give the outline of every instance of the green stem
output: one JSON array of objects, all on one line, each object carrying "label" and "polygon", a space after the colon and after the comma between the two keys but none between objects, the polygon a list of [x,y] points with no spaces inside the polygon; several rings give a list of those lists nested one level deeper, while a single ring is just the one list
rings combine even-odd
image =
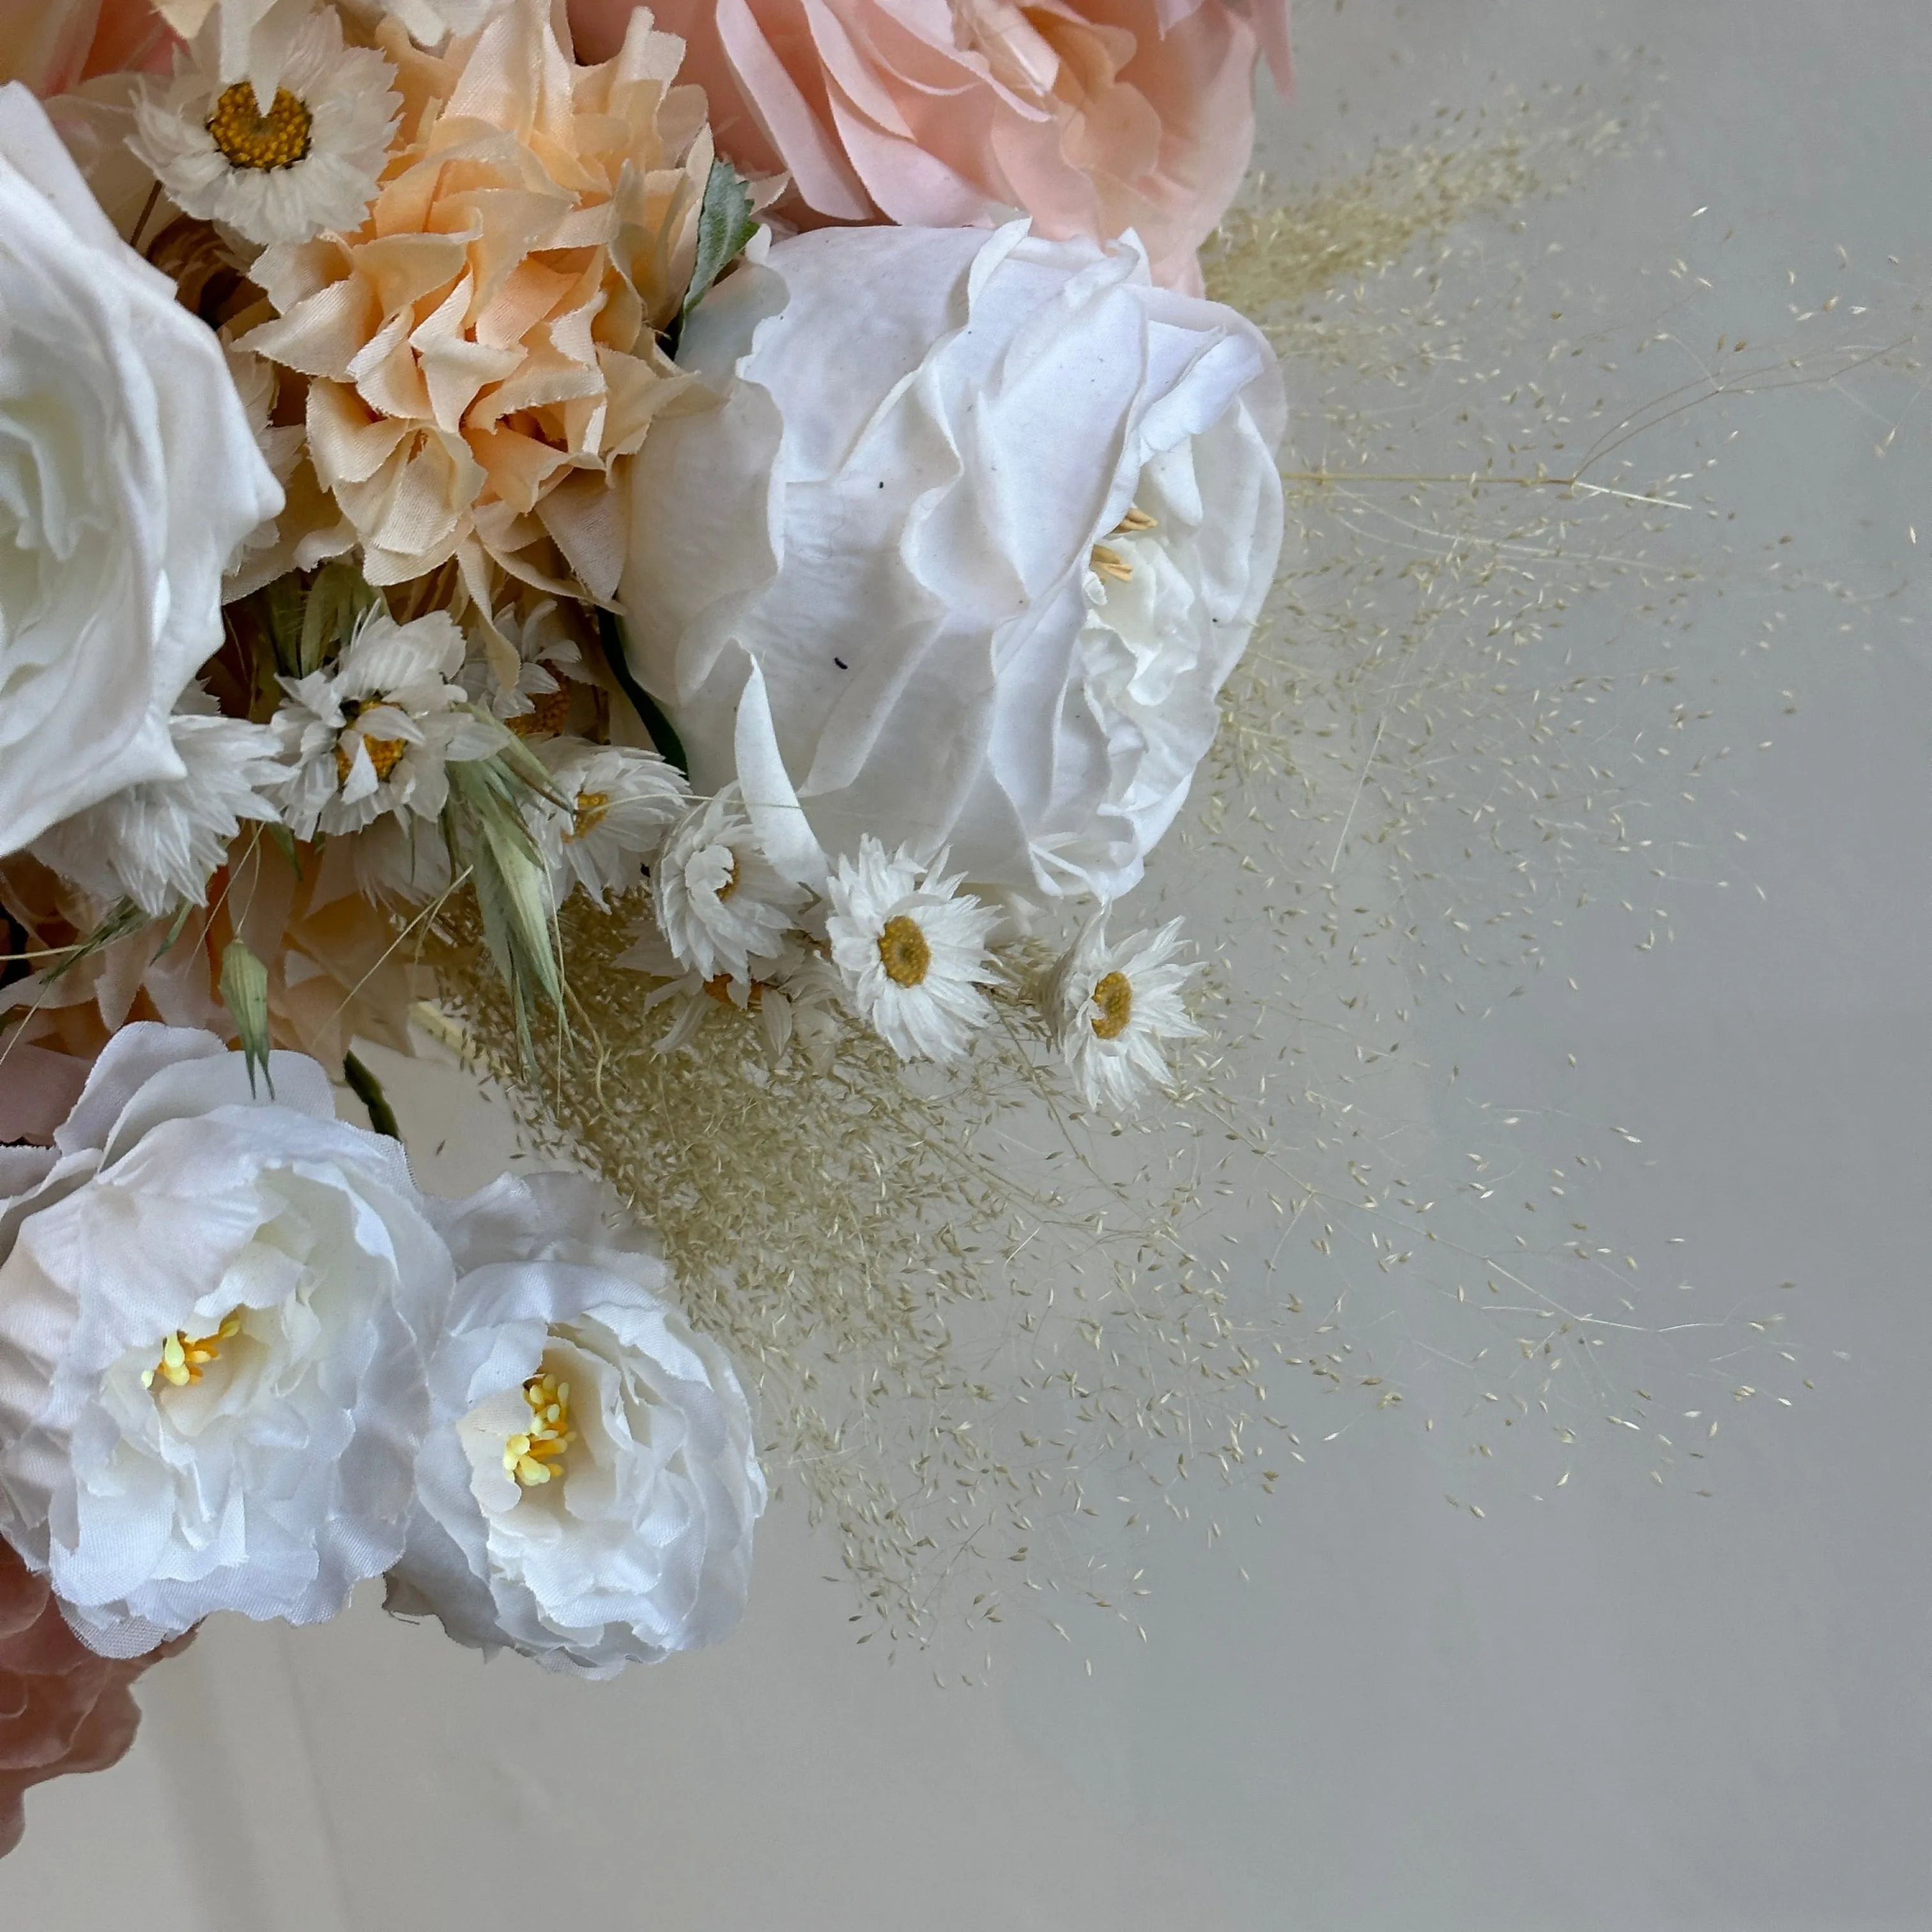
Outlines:
[{"label": "green stem", "polygon": [[352,1052],[347,1054],[344,1064],[345,1081],[367,1108],[373,1130],[400,1142],[402,1138],[395,1116],[378,1078]]},{"label": "green stem", "polygon": [[687,778],[689,775],[688,758],[676,731],[657,704],[637,681],[630,668],[620,622],[613,614],[600,609],[596,614],[599,640],[608,668],[645,727],[658,754]]}]

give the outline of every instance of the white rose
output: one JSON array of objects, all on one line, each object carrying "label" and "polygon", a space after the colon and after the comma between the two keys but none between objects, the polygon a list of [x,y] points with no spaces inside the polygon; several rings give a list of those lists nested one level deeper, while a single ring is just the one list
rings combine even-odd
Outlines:
[{"label": "white rose", "polygon": [[0,855],[20,849],[51,825],[130,784],[184,776],[168,724],[176,699],[223,639],[220,603],[222,570],[233,546],[281,506],[281,493],[256,448],[215,335],[176,302],[173,285],[119,240],[32,95],[16,82],[0,89]]},{"label": "white rose", "polygon": [[418,1505],[404,1558],[392,1574],[389,1606],[400,1614],[436,1614],[452,1638],[488,1652],[506,1646],[558,1671],[597,1678],[722,1639],[737,1624],[748,1593],[754,1528],[767,1497],[752,1442],[751,1412],[728,1356],[668,1305],[669,1272],[639,1228],[607,1226],[594,1186],[574,1175],[505,1178],[442,1215],[460,1272],[454,1315],[430,1369],[437,1420],[418,1460]]},{"label": "white rose", "polygon": [[1138,243],[1048,242],[1017,223],[999,230],[830,230],[780,243],[698,309],[680,356],[723,396],[721,406],[661,418],[634,464],[631,554],[622,588],[633,670],[679,728],[700,793],[738,778],[769,853],[802,883],[822,887],[826,855],[850,855],[866,834],[929,860],[944,845],[968,880],[1033,898],[1126,892],[1178,811],[1217,726],[1216,694],[1246,644],[1273,576],[1282,532],[1282,492],[1274,455],[1286,424],[1282,385],[1271,350],[1253,326],[1226,308],[1153,286]]},{"label": "white rose", "polygon": [[356,1582],[383,1571],[402,1550],[416,1453],[429,1419],[426,1360],[448,1303],[452,1265],[394,1142],[335,1120],[329,1082],[315,1061],[278,1052],[269,1063],[276,1099],[252,1101],[243,1060],[210,1034],[142,1023],[122,1028],[107,1045],[51,1149],[0,1148],[0,1532],[52,1586],[70,1624],[104,1655],[136,1656],[219,1610],[310,1623],[339,1612]]}]

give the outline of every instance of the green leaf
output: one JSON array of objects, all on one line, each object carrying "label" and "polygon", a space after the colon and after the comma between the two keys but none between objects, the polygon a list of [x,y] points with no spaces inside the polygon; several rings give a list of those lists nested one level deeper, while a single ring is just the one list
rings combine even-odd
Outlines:
[{"label": "green leaf", "polygon": [[362,619],[379,602],[379,596],[352,565],[334,559],[323,566],[311,585],[303,616],[298,652],[298,676],[310,674],[346,646]]},{"label": "green leaf", "polygon": [[99,950],[152,922],[149,916],[131,899],[123,898],[100,924],[68,949],[60,960],[45,973],[44,983],[50,987],[58,982],[64,975]]},{"label": "green leaf", "polygon": [[302,879],[302,873],[298,845],[292,830],[280,821],[266,821],[263,827],[266,833],[285,859],[298,880]]},{"label": "green leaf", "polygon": [[370,1070],[352,1052],[344,1058],[344,1080],[368,1110],[372,1129],[376,1132],[398,1141],[402,1138],[394,1114],[380,1081]]},{"label": "green leaf", "polygon": [[299,575],[292,573],[271,582],[260,592],[257,602],[279,674],[286,677],[298,675],[302,638],[306,626],[308,607],[312,601],[306,597]]},{"label": "green leaf", "polygon": [[612,613],[599,609],[596,614],[599,642],[608,668],[645,727],[658,753],[688,779],[689,774],[689,760],[679,735],[662,709],[638,682],[630,668],[621,622]]},{"label": "green leaf", "polygon": [[242,940],[231,940],[223,952],[220,984],[221,998],[236,1025],[247,1065],[252,1095],[255,1092],[256,1071],[258,1063],[272,1099],[274,1090],[271,1072],[267,968]]},{"label": "green leaf", "polygon": [[729,163],[722,159],[714,159],[706,182],[699,214],[697,250],[692,275],[680,312],[680,321],[688,315],[746,246],[758,230],[748,185]]},{"label": "green leaf", "polygon": [[156,963],[172,950],[179,940],[192,914],[200,908],[185,900],[177,909],[166,932],[151,963]]}]

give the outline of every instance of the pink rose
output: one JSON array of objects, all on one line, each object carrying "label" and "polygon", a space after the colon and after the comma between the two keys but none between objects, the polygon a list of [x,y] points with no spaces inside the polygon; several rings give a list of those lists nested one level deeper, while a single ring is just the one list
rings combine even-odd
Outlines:
[{"label": "pink rose", "polygon": [[[1162,282],[1198,287],[1196,253],[1236,192],[1250,158],[1253,130],[1252,89],[1258,52],[1264,52],[1282,86],[1288,81],[1288,0],[1254,0],[1252,18],[1222,0],[1042,0],[1024,9],[1010,0],[653,0],[655,22],[688,44],[682,76],[706,88],[718,149],[751,174],[790,173],[793,185],[778,212],[806,228],[842,221],[940,227],[976,224],[1018,208],[1048,237],[1108,238],[1136,230]],[[616,51],[634,0],[568,0],[580,59],[602,60]]]},{"label": "pink rose", "polygon": [[18,79],[43,99],[68,92],[86,80],[122,71],[166,72],[176,39],[146,0],[0,0],[0,83]]}]

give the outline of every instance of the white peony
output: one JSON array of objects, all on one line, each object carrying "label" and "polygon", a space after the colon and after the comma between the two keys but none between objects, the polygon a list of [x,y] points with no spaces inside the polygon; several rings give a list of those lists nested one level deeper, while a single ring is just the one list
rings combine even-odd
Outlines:
[{"label": "white peony", "polygon": [[172,284],[120,242],[32,95],[15,83],[0,89],[0,855],[21,849],[52,825],[130,785],[184,775],[169,727],[176,699],[222,640],[221,573],[233,546],[281,506],[281,492],[258,452],[214,334],[176,304]]},{"label": "white peony", "polygon": [[767,1499],[746,1398],[724,1351],[692,1330],[668,1301],[669,1272],[640,1228],[607,1221],[593,1185],[562,1174],[503,1179],[442,1215],[460,1272],[454,1313],[430,1371],[437,1420],[418,1461],[418,1502],[405,1554],[391,1575],[390,1607],[401,1614],[436,1614],[452,1638],[487,1652],[508,1646],[556,1670],[597,1678],[724,1638],[742,1615],[748,1588],[754,1526]]},{"label": "white peony", "polygon": [[310,1623],[340,1611],[356,1582],[385,1570],[403,1550],[415,1457],[430,1418],[426,1363],[448,1305],[452,1263],[394,1142],[335,1120],[329,1081],[313,1060],[278,1052],[270,1061],[275,1099],[252,1100],[244,1060],[210,1034],[140,1022],[120,1030],[104,1050],[51,1149],[0,1148],[0,1532],[52,1585],[76,1633],[104,1655],[137,1656],[218,1610]]},{"label": "white peony", "polygon": [[737,778],[773,862],[820,890],[828,857],[852,854],[866,835],[928,860],[944,846],[969,880],[1033,899],[1126,892],[1178,810],[1217,726],[1216,694],[1246,644],[1274,574],[1282,532],[1282,490],[1274,455],[1286,424],[1282,379],[1266,340],[1234,311],[1153,286],[1137,242],[1046,242],[1017,223],[998,230],[829,230],[780,243],[706,298],[679,352],[722,398],[717,408],[662,418],[634,462],[631,553],[622,588],[633,670],[678,727],[700,790]]}]

